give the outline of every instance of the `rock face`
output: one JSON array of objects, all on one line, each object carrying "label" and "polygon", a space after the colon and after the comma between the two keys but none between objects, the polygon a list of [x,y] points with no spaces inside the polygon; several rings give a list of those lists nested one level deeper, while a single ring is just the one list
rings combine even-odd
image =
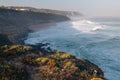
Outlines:
[{"label": "rock face", "polygon": [[53,22],[54,23],[64,21],[69,20],[69,18],[65,16],[61,15],[59,15],[51,13],[36,12],[30,11],[24,11],[9,9],[4,8],[0,8],[0,33],[8,35],[8,37],[10,40],[11,41],[14,43],[16,43],[21,42],[21,38],[22,38],[27,35],[27,33],[31,31],[28,27],[29,26],[35,24],[49,23]]},{"label": "rock face", "polygon": [[[0,80],[13,80],[13,79],[17,80],[21,80],[22,77],[22,80],[103,80],[104,75],[102,71],[99,67],[92,63],[86,60],[82,59],[78,59],[71,55],[67,53],[53,50],[45,50],[38,45],[34,46],[20,45],[13,45],[9,46],[5,45],[0,47],[0,58],[2,62],[0,62],[0,65],[6,65],[2,67],[2,69],[0,67],[0,71],[2,71],[3,71],[4,68],[6,70],[2,73],[0,72],[0,76]],[[14,78],[12,75],[12,73],[17,73],[13,75],[15,76]],[[14,70],[13,71],[13,67],[16,69]],[[7,72],[8,70],[9,74]],[[15,65],[13,66],[10,65]]]},{"label": "rock face", "polygon": [[3,34],[0,34],[0,46],[8,44],[6,45],[8,45],[12,44],[8,38],[8,36]]}]

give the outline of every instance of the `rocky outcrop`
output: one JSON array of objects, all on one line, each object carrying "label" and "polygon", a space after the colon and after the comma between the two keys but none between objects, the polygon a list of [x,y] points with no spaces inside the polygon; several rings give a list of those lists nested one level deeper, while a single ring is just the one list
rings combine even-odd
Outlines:
[{"label": "rocky outcrop", "polygon": [[54,50],[44,50],[41,46],[41,45],[32,46],[22,45],[13,45],[9,46],[5,45],[0,47],[0,65],[4,65],[1,69],[0,67],[0,71],[3,71],[2,73],[0,72],[0,80],[22,80],[20,79],[25,80],[103,80],[104,75],[102,71],[99,67],[92,63],[87,60],[83,59],[77,59],[77,58],[73,56],[68,53],[58,51]]},{"label": "rocky outcrop", "polygon": [[0,46],[8,44],[6,45],[8,45],[12,44],[8,38],[8,36],[3,34],[0,34]]}]

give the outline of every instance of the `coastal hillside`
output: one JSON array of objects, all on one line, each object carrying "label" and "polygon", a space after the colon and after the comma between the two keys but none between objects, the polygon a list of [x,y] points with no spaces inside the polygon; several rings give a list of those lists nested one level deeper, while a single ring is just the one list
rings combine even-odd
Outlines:
[{"label": "coastal hillside", "polygon": [[8,35],[8,37],[10,40],[11,41],[14,43],[16,43],[21,42],[21,38],[22,38],[28,34],[28,32],[32,31],[29,28],[30,25],[32,25],[46,23],[54,23],[64,21],[71,20],[67,17],[62,15],[59,15],[51,13],[36,12],[30,11],[25,11],[17,10],[2,8],[0,8],[0,33]]},{"label": "coastal hillside", "polygon": [[[34,25],[32,26],[39,24],[54,23],[71,20],[68,17],[68,13],[56,11],[52,11],[52,12],[48,10],[35,11],[35,9],[30,8],[29,10],[25,10],[29,8],[28,7],[22,9],[18,7],[19,8],[9,8],[1,7],[0,10],[0,80],[104,80],[104,74],[103,72],[98,66],[91,62],[85,59],[79,59],[69,53],[51,49],[49,46],[50,43],[41,43],[34,45],[26,45],[21,41],[24,41],[24,39],[28,34],[28,33],[34,31],[28,26]],[[69,15],[74,14],[69,12]]]},{"label": "coastal hillside", "polygon": [[[66,52],[59,51],[55,50],[53,50],[49,47],[43,47],[49,45],[48,43],[42,44],[44,43],[40,43],[36,45],[26,45],[14,44],[10,42],[6,35],[0,34],[0,80],[100,80],[104,80],[104,74],[102,70],[96,65],[85,59],[79,59]],[[59,79],[58,78],[59,76]]]},{"label": "coastal hillside", "polygon": [[79,16],[79,17],[83,16],[83,14],[79,12],[75,11],[65,11],[59,10],[45,9],[41,8],[43,9],[32,8],[34,7],[23,7],[13,6],[9,6],[7,7],[3,6],[0,8],[9,9],[21,11],[28,11],[37,12],[48,13],[61,15],[71,17]]},{"label": "coastal hillside", "polygon": [[[0,80],[102,80],[104,75],[102,71],[99,67],[92,63],[87,60],[83,59],[78,59],[71,55],[67,53],[54,50],[48,49],[47,50],[43,48],[42,49],[42,45],[48,45],[46,44],[42,44],[42,43],[40,44],[35,46],[25,45],[10,45],[0,46]],[[58,78],[59,76],[59,79]]]}]

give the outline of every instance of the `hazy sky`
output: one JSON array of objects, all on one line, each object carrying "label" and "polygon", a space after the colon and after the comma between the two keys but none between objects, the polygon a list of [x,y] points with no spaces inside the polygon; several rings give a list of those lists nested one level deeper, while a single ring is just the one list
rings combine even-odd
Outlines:
[{"label": "hazy sky", "polygon": [[119,16],[120,18],[120,0],[0,0],[0,5],[15,6],[27,6],[39,8],[48,8],[52,9],[67,10],[71,10],[78,11],[86,15],[93,16]]}]

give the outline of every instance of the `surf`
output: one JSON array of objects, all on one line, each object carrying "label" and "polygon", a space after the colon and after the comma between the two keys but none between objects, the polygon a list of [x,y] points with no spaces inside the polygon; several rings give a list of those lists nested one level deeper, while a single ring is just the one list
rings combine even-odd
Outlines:
[{"label": "surf", "polygon": [[73,28],[82,32],[86,32],[91,33],[94,31],[100,30],[104,30],[104,28],[105,30],[104,25],[102,25],[96,22],[94,22],[87,20],[79,20],[81,21],[76,21],[72,22],[72,26]]},{"label": "surf", "polygon": [[[115,75],[119,75],[120,75],[120,71],[119,70],[120,64],[117,63],[120,63],[119,59],[120,45],[119,47],[120,42],[120,38],[119,36],[120,32],[118,32],[120,29],[120,27],[110,25],[112,22],[108,25],[109,19],[106,21],[106,25],[104,19],[100,19],[102,20],[100,21],[89,19],[79,19],[81,20],[76,20],[65,22],[59,23],[55,26],[53,26],[47,29],[42,30],[37,32],[31,33],[29,34],[27,40],[25,40],[26,45],[27,44],[31,44],[35,45],[38,43],[49,43],[49,45],[52,49],[56,49],[62,51],[68,52],[75,56],[79,58],[84,58],[89,60],[96,64],[102,68],[105,74],[105,77],[109,80],[119,80],[120,78],[119,76],[117,76]],[[104,23],[104,24],[102,23],[103,21]],[[114,21],[113,24],[115,24]]]}]

